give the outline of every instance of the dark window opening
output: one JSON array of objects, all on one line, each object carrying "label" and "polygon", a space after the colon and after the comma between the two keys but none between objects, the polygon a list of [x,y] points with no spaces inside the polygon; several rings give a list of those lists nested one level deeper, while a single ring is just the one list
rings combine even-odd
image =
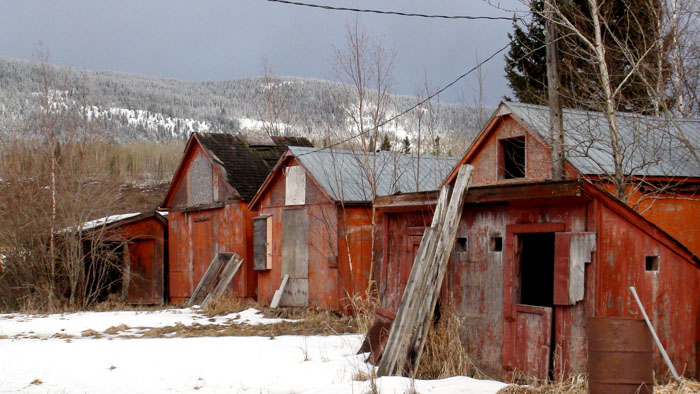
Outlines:
[{"label": "dark window opening", "polygon": [[489,244],[489,250],[493,252],[501,252],[502,250],[502,237],[498,236],[493,236],[495,237],[490,237]]},{"label": "dark window opening", "polygon": [[645,270],[648,271],[658,271],[659,269],[659,256],[650,255],[645,257]]},{"label": "dark window opening", "polygon": [[525,137],[516,137],[514,138],[505,139],[500,141],[501,145],[503,172],[503,179],[525,178]]},{"label": "dark window opening", "polygon": [[522,250],[521,249],[520,270],[521,277],[520,300],[520,304],[548,307],[553,307],[554,273],[554,233],[535,233],[533,234],[522,234],[518,236]]},{"label": "dark window opening", "polygon": [[467,238],[465,237],[457,237],[455,241],[455,252],[466,252],[467,250]]}]

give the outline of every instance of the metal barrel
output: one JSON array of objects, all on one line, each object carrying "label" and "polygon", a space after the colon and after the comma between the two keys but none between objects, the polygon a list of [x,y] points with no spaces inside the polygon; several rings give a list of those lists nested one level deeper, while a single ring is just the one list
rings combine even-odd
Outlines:
[{"label": "metal barrel", "polygon": [[592,318],[587,320],[589,394],[628,393],[652,394],[653,390],[653,346],[652,337],[644,321],[639,319],[612,317]]}]

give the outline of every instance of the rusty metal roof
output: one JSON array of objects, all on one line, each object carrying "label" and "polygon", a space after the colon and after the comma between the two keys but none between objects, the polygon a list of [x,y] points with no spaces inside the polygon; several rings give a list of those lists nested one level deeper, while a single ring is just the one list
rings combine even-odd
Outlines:
[{"label": "rusty metal roof", "polygon": [[[692,119],[644,116],[638,114],[618,112],[616,116],[621,136],[624,160],[623,165],[626,175],[676,177],[700,177],[700,120]],[[603,113],[591,111],[564,109],[563,114],[567,160],[583,174],[614,174],[609,124]],[[504,104],[514,115],[527,124],[549,143],[549,107],[543,106],[506,102]],[[496,116],[507,113],[500,107]]]},{"label": "rusty metal roof", "polygon": [[368,202],[372,200],[372,183],[376,184],[376,196],[411,192],[437,190],[445,177],[456,164],[458,159],[449,157],[439,157],[428,155],[417,156],[388,151],[380,151],[375,154],[358,152],[290,146],[290,151],[300,162],[330,197],[336,201],[353,202]]},{"label": "rusty metal roof", "polygon": [[223,167],[226,173],[227,182],[240,194],[241,198],[248,200],[252,198],[265,180],[268,173],[289,146],[313,146],[308,139],[301,137],[269,137],[275,145],[251,145],[246,141],[250,140],[250,135],[243,136],[235,134],[213,133],[196,133],[196,138],[208,152],[214,160],[219,162]]}]

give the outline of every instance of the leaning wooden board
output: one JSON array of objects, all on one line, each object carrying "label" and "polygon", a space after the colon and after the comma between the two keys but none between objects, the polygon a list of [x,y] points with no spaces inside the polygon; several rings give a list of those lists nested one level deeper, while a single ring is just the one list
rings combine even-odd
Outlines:
[{"label": "leaning wooden board", "polygon": [[464,165],[459,170],[453,191],[448,184],[442,188],[431,226],[425,233],[414,262],[396,318],[392,324],[390,333],[378,369],[378,376],[385,376],[409,372],[407,368],[415,374],[418,367],[433,316],[435,307],[446,271],[461,216],[464,201],[471,179],[473,167],[469,165]]}]

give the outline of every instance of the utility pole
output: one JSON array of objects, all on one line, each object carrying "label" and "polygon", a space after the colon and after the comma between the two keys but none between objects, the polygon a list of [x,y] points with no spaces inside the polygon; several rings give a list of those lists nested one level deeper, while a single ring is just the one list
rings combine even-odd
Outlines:
[{"label": "utility pole", "polygon": [[549,110],[550,112],[549,123],[551,147],[552,175],[552,180],[562,180],[564,177],[564,158],[563,145],[564,147],[562,108],[560,88],[560,79],[558,67],[558,58],[555,27],[553,21],[555,14],[553,7],[552,0],[545,0],[546,42],[546,60],[548,87]]}]

